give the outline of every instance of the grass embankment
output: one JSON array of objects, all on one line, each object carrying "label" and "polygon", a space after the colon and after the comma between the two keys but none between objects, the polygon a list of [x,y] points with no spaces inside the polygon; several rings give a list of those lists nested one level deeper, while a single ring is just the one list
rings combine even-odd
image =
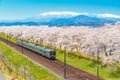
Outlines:
[{"label": "grass embankment", "polygon": [[[97,63],[95,61],[87,60],[89,59],[80,58],[76,56],[67,54],[67,63],[78,68],[91,73],[95,75],[97,75]],[[119,73],[120,75],[120,70],[118,69],[114,66],[102,66],[100,63],[99,68],[99,76],[107,80],[120,80],[120,76]],[[64,52],[57,50],[57,59],[61,61],[65,60],[64,59],[64,55],[63,54]],[[10,39],[15,42],[14,40],[16,39],[12,38]]]},{"label": "grass embankment", "polygon": [[[71,55],[67,55],[66,59],[67,63],[76,67],[83,70],[91,73],[95,75],[97,75],[97,63],[93,61],[88,60],[83,58],[81,58]],[[120,72],[120,69],[119,71],[116,69],[114,69],[115,67],[112,67],[108,66],[110,67],[105,67],[100,64],[99,65],[99,76],[107,80],[120,80],[120,74],[119,76]],[[60,61],[64,61],[64,56],[63,52],[57,51],[57,59],[62,60]],[[114,78],[117,77],[119,78]],[[113,72],[113,68],[114,70]]]},{"label": "grass embankment", "polygon": [[13,42],[16,43],[17,38],[12,38],[14,37],[1,33],[0,32],[0,37],[4,38]]},{"label": "grass embankment", "polygon": [[17,80],[24,80],[21,76],[17,75],[16,74],[14,71],[10,71],[2,59],[0,57],[0,72],[2,72],[3,77],[7,80],[14,80],[12,79]]},{"label": "grass embankment", "polygon": [[27,80],[26,77],[27,79],[26,75],[27,76],[32,78],[32,80],[59,80],[61,79],[57,77],[50,72],[41,67],[36,64],[35,64],[31,61],[29,60],[25,57],[14,50],[6,45],[4,43],[0,42],[0,47],[2,50],[2,54],[5,58],[6,60],[7,58],[8,64],[12,70],[13,68],[15,72],[21,76],[22,76],[26,79],[25,80]]}]

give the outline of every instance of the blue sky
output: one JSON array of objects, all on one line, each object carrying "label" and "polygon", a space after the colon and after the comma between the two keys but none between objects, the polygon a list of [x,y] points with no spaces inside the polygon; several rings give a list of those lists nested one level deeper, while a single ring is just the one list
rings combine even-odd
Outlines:
[{"label": "blue sky", "polygon": [[98,14],[109,13],[111,14],[120,15],[120,0],[0,0],[0,20],[9,20],[18,19],[22,19],[30,17],[38,16],[40,13],[47,12],[55,11],[58,12],[56,11],[62,12],[66,11],[79,12],[81,13],[86,12],[92,14]]}]

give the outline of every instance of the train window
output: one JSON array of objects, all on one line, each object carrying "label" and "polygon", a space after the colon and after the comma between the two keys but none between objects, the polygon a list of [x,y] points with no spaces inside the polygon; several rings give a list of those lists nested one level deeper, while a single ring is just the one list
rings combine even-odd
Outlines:
[{"label": "train window", "polygon": [[50,55],[54,55],[55,54],[53,50],[52,52],[51,50]]},{"label": "train window", "polygon": [[50,55],[52,55],[52,52],[50,52]]},{"label": "train window", "polygon": [[49,54],[52,55],[52,53]]},{"label": "train window", "polygon": [[53,55],[56,55],[56,53],[57,52],[53,51]]}]

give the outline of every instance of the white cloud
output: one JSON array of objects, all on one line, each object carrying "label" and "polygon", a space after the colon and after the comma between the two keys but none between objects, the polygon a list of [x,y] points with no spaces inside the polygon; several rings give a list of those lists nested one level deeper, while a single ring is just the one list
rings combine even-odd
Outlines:
[{"label": "white cloud", "polygon": [[119,15],[109,14],[111,13],[107,13],[105,14],[94,14],[98,17],[103,18],[120,18],[120,16]]},{"label": "white cloud", "polygon": [[49,12],[41,13],[40,16],[50,16],[63,17],[69,17],[81,15],[88,15],[88,13],[82,13],[74,12],[67,11],[63,12]]},{"label": "white cloud", "polygon": [[77,12],[65,11],[63,12],[45,12],[40,14],[40,16],[47,17],[51,16],[54,17],[72,17],[76,16],[81,15],[93,16],[103,18],[120,18],[120,15],[116,15],[108,13],[102,14],[90,14],[86,12],[81,13]]}]

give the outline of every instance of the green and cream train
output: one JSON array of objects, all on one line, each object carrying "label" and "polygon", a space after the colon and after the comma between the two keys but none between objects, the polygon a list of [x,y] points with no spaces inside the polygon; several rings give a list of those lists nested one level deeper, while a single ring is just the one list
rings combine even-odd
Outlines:
[{"label": "green and cream train", "polygon": [[56,51],[51,49],[40,46],[39,46],[35,44],[30,43],[22,40],[17,40],[17,45],[19,45],[23,47],[38,53],[39,54],[48,58],[52,60],[55,60],[56,58]]}]

